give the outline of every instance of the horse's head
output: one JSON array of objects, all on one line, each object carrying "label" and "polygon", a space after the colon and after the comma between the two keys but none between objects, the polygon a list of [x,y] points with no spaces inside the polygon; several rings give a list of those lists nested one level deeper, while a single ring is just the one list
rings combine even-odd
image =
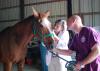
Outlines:
[{"label": "horse's head", "polygon": [[36,16],[36,20],[37,18],[39,28],[38,29],[39,31],[37,33],[40,38],[40,40],[44,43],[46,47],[50,48],[53,42],[53,36],[51,28],[51,24],[49,20],[48,21],[48,17],[50,13],[49,11],[48,11],[44,13],[40,13],[36,12],[36,11],[33,7],[33,14],[35,18]]}]

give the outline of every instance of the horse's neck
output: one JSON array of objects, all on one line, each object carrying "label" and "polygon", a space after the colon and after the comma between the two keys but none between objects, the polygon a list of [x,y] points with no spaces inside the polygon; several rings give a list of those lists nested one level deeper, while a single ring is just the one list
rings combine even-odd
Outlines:
[{"label": "horse's neck", "polygon": [[19,23],[19,24],[15,26],[16,32],[15,31],[16,35],[16,42],[21,45],[25,45],[31,40],[32,36],[32,23],[30,22],[25,21],[27,22],[23,23]]}]

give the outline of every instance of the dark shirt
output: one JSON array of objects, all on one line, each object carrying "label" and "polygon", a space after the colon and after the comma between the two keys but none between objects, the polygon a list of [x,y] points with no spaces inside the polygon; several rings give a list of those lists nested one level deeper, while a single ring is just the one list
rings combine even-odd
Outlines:
[{"label": "dark shirt", "polygon": [[[73,40],[72,44],[70,48],[71,50],[76,51],[76,59],[77,61],[81,61],[85,59],[91,51],[91,49],[96,43],[100,43],[100,34],[93,29],[94,28],[88,27],[83,27],[79,34],[76,34]],[[86,65],[85,68],[82,69],[82,71],[100,71],[100,56],[99,56],[91,63]]]}]

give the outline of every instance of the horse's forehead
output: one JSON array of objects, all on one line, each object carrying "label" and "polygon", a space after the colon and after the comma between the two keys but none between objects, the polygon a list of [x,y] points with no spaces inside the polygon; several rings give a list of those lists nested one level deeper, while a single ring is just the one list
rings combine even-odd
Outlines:
[{"label": "horse's forehead", "polygon": [[48,28],[48,30],[51,26],[51,22],[46,18],[43,18],[41,23],[43,26],[44,27]]}]

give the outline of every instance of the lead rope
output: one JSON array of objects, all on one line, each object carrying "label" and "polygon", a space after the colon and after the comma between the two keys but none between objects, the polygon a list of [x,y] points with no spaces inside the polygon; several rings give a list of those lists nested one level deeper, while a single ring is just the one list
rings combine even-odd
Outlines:
[{"label": "lead rope", "polygon": [[[75,71],[75,67],[74,67],[76,63],[76,61],[69,61],[61,57],[57,54],[55,53],[51,50],[48,50],[47,48],[45,49],[53,55],[65,61],[66,61],[66,65],[65,66],[68,70],[69,71]],[[46,47],[42,41],[41,44],[45,47]]]}]

